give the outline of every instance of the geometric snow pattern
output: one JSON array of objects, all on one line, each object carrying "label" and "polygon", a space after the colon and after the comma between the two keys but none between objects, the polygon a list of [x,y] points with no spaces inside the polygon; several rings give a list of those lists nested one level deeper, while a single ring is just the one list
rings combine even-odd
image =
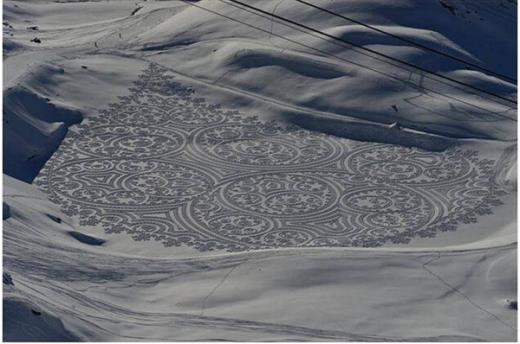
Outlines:
[{"label": "geometric snow pattern", "polygon": [[120,97],[119,102],[72,127],[58,150],[42,170],[35,181],[66,214],[78,217],[81,225],[101,225],[107,233],[127,233],[137,240],[156,240],[167,246],[187,245],[201,251],[215,250],[238,251],[279,247],[376,247],[388,242],[407,243],[414,237],[432,237],[440,231],[456,230],[457,224],[477,222],[477,215],[491,214],[493,206],[501,204],[498,197],[505,193],[494,182],[494,161],[479,158],[476,152],[452,148],[442,152],[430,152],[386,144],[364,143],[313,132],[281,123],[264,121],[213,105],[195,96],[194,91],[175,82],[167,70],[152,63],[133,85],[128,96]]}]

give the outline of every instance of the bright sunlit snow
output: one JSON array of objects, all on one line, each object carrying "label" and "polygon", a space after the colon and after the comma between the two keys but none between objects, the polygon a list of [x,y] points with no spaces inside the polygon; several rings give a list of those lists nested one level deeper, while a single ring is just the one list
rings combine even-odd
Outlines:
[{"label": "bright sunlit snow", "polygon": [[516,341],[516,130],[516,1],[412,0],[389,1],[373,0],[299,1],[295,0],[107,1],[5,1],[3,5],[4,71],[3,321],[4,340],[114,341],[205,340],[266,341]]}]

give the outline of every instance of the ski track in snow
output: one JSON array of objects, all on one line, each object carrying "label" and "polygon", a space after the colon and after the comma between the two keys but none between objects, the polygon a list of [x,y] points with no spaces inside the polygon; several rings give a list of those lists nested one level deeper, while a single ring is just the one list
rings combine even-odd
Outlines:
[{"label": "ski track in snow", "polygon": [[[12,273],[18,293],[16,297],[28,300],[39,309],[46,309],[74,323],[79,321],[82,325],[95,330],[97,338],[164,340],[176,338],[175,330],[180,328],[203,329],[211,328],[226,333],[225,338],[268,338],[272,336],[277,340],[287,339],[369,341],[476,341],[478,337],[449,334],[429,337],[364,335],[336,330],[327,330],[309,327],[205,315],[204,311],[209,305],[210,300],[234,271],[238,272],[241,267],[257,267],[266,262],[273,262],[296,258],[300,261],[322,259],[328,255],[337,259],[354,260],[371,258],[383,261],[407,261],[413,271],[424,269],[434,277],[422,278],[429,285],[435,286],[437,294],[457,290],[456,298],[469,301],[465,305],[489,316],[489,321],[497,322],[506,331],[516,331],[512,325],[482,307],[433,272],[436,268],[425,268],[431,262],[441,259],[439,254],[410,253],[406,254],[373,252],[368,255],[350,252],[300,252],[296,250],[247,252],[238,254],[180,259],[155,259],[120,257],[72,249],[46,241],[40,241],[29,235],[20,226],[19,231],[11,231],[6,238],[5,267]],[[137,290],[151,290],[154,286],[174,284],[193,275],[213,273],[219,271],[221,277],[214,280],[215,286],[208,285],[207,294],[199,297],[200,312],[171,312],[144,310],[140,311],[132,307],[120,305],[118,300],[109,301],[102,295],[107,292],[124,295]],[[483,255],[498,256],[508,251],[510,247],[477,250],[471,254],[478,258]],[[156,328],[161,335],[130,335],[124,328]],[[458,253],[446,253],[447,257],[457,257]],[[426,263],[420,260],[428,257]]]}]

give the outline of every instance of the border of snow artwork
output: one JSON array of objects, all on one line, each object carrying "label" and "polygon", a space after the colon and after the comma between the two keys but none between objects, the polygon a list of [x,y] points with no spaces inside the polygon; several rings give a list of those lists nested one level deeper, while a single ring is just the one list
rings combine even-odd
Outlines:
[{"label": "border of snow artwork", "polygon": [[430,152],[386,144],[364,143],[313,132],[278,122],[267,122],[213,105],[195,96],[194,91],[175,82],[167,70],[152,63],[130,89],[131,93],[70,130],[60,148],[42,170],[34,182],[68,215],[79,217],[80,225],[101,225],[107,233],[128,233],[135,240],[157,240],[168,246],[186,245],[201,251],[216,250],[237,251],[282,247],[375,247],[388,243],[406,243],[415,237],[434,237],[439,231],[454,231],[459,223],[476,223],[477,216],[492,214],[492,208],[503,203],[498,199],[507,192],[494,182],[496,168],[495,161],[479,158],[477,152],[454,147],[441,152]]}]

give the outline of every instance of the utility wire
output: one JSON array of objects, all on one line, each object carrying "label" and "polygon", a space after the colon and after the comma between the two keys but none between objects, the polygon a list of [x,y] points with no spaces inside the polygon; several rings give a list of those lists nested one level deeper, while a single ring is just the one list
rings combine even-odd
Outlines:
[{"label": "utility wire", "polygon": [[510,77],[506,75],[498,73],[486,68],[476,64],[469,62],[465,60],[422,44],[398,35],[396,35],[378,28],[346,16],[308,2],[304,0],[295,0],[298,2],[321,11],[343,19],[370,29],[378,32],[385,35],[389,36],[425,50],[429,51],[472,67],[479,70],[498,77],[507,80],[516,84],[517,80]]},{"label": "utility wire", "polygon": [[[510,117],[498,112],[490,110],[474,104],[468,101],[433,90],[424,86],[420,86],[402,80],[393,75],[360,64],[346,59],[303,43],[261,28],[212,10],[193,3],[188,0],[180,0],[187,4],[218,16],[225,18],[229,20],[252,28],[269,34],[273,36],[277,37],[319,53],[323,56],[327,56],[332,57],[346,63],[355,65],[361,68],[368,69],[374,72],[395,80],[401,82],[405,82],[411,87],[416,89],[419,91],[426,91],[440,96],[475,108],[479,110],[489,112],[497,117],[516,122],[516,118]],[[262,17],[269,18],[265,16],[244,8],[233,4],[230,4],[222,0],[217,0],[223,3]],[[314,36],[314,33],[309,33],[295,27],[294,29]],[[331,41],[332,44],[341,45],[334,41]],[[279,23],[283,25],[294,28],[284,23]],[[321,37],[316,35],[317,38],[325,39]]]},{"label": "utility wire", "polygon": [[407,66],[424,72],[466,87],[489,95],[502,100],[516,105],[517,101],[511,99],[497,94],[471,85],[457,80],[447,76],[442,75],[423,67],[393,57],[379,52],[347,40],[324,32],[309,26],[275,14],[269,12],[237,0],[227,0],[229,1],[251,9],[260,13],[268,15],[279,20],[284,21],[322,35],[337,41],[339,41],[362,50],[367,51],[375,55],[381,56],[389,60],[394,61]]},{"label": "utility wire", "polygon": [[[398,81],[403,82],[403,80],[389,74],[368,66],[346,59],[330,53],[290,39],[284,36],[274,34],[272,31],[268,31],[221,14],[200,6],[196,6],[185,0],[181,0],[191,5],[220,16],[256,29],[260,31],[267,32],[271,36],[276,36],[283,39],[321,53],[323,55],[332,57],[347,63],[351,64],[370,70]],[[460,102],[482,110],[488,111],[479,106],[460,99],[428,88],[423,85],[419,86],[409,82],[410,86],[417,89],[431,92],[446,98]],[[279,21],[276,22],[279,24],[288,27],[292,29],[326,41],[331,44],[343,47],[346,45],[341,42],[327,40],[326,38],[321,35]],[[216,0],[225,4],[242,10],[260,17],[268,19],[272,22],[274,21],[272,17],[264,15],[232,3],[229,3],[224,0]],[[355,51],[358,53],[390,65],[409,71],[409,70],[394,62],[360,51]],[[439,80],[427,75],[421,74],[424,78],[434,80],[434,81],[444,85],[450,86],[458,90],[465,90],[459,86],[451,84],[447,81]],[[508,116],[504,116],[496,112],[492,113],[498,116],[514,120]],[[477,93],[469,93],[485,99],[484,95]],[[501,105],[508,106],[496,101],[494,101]]]}]

